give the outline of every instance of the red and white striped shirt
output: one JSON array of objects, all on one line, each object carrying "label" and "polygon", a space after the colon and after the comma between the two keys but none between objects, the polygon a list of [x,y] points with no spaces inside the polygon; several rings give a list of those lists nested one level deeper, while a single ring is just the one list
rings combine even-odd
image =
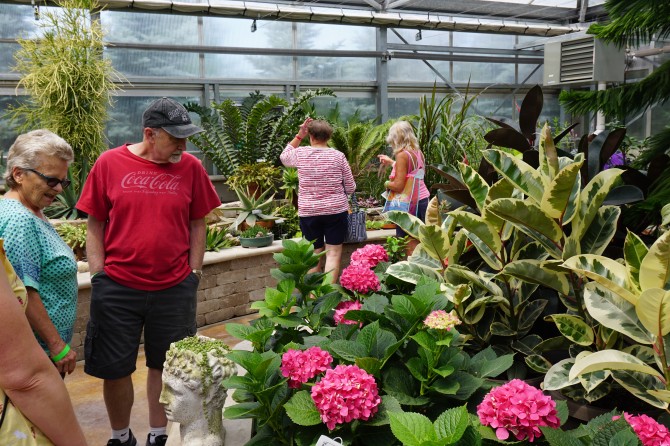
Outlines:
[{"label": "red and white striped shirt", "polygon": [[356,185],[349,165],[343,153],[335,149],[327,148],[316,148],[309,146],[304,146],[296,148],[288,144],[280,156],[282,163],[288,167],[297,167],[299,180],[298,209],[298,215],[302,217],[336,214],[349,210],[348,196],[355,191]]}]

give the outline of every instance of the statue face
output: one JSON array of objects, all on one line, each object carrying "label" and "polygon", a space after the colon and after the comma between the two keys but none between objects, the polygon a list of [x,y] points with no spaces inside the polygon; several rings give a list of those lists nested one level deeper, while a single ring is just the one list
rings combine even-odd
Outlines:
[{"label": "statue face", "polygon": [[183,381],[171,375],[163,373],[163,386],[159,401],[164,407],[167,418],[171,421],[179,423],[182,425],[187,425],[198,419],[203,417],[203,402],[202,397],[198,392],[187,387]]}]

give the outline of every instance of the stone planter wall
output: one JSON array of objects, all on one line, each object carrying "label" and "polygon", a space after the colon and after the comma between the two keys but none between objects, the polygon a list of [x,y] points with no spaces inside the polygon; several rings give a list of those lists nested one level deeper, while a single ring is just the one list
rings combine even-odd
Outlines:
[{"label": "stone planter wall", "polygon": [[[264,299],[266,287],[275,285],[276,281],[270,276],[270,269],[277,267],[272,255],[282,250],[281,241],[275,241],[271,246],[251,249],[237,247],[217,252],[206,252],[204,261],[203,276],[199,286],[196,319],[198,327],[214,324],[254,312],[250,307],[252,302]],[[90,277],[88,273],[80,273],[78,277],[79,283],[79,296],[77,314],[71,346],[77,353],[80,360],[84,358],[83,347],[89,315],[90,297]],[[367,243],[384,243],[386,237],[393,235],[395,231],[391,230],[369,231]],[[364,244],[343,245],[342,266],[347,266],[352,252]]]}]

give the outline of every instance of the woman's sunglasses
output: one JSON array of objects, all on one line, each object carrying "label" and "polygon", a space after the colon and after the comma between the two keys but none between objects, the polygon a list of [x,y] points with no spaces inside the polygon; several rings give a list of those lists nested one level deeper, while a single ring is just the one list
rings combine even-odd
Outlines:
[{"label": "woman's sunglasses", "polygon": [[62,180],[54,177],[47,176],[36,170],[32,169],[24,169],[34,173],[38,175],[43,179],[44,179],[46,183],[49,187],[54,188],[59,184],[61,184],[63,189],[65,189],[70,186],[71,180],[66,178]]}]

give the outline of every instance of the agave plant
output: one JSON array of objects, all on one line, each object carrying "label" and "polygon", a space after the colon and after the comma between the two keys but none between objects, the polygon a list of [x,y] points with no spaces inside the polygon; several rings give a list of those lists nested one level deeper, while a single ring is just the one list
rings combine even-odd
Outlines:
[{"label": "agave plant", "polygon": [[235,210],[240,212],[231,226],[236,231],[242,222],[249,226],[254,226],[258,220],[275,220],[278,218],[270,214],[270,210],[274,199],[274,194],[268,197],[271,190],[266,190],[257,197],[252,191],[247,188],[247,190],[236,189],[235,192],[242,206],[227,209],[229,210]]},{"label": "agave plant", "polygon": [[[626,238],[623,263],[601,256],[584,254],[571,257],[564,262],[564,266],[591,280],[584,286],[584,301],[589,314],[602,326],[625,337],[626,342],[618,348],[608,348],[597,351],[583,351],[578,355],[554,365],[545,378],[545,389],[555,389],[573,385],[587,385],[595,389],[609,387],[608,377],[638,398],[656,407],[667,409],[670,401],[670,366],[668,355],[670,349],[670,231],[663,234],[649,249],[639,237],[630,232]],[[592,329],[582,326],[581,341],[593,336]]]},{"label": "agave plant", "polygon": [[[512,350],[523,354],[526,365],[539,372],[546,372],[552,364],[541,355],[545,351],[568,345],[574,338],[566,327],[573,319],[595,329],[596,342],[611,337],[598,327],[586,311],[582,296],[582,283],[574,272],[561,266],[563,259],[584,253],[601,255],[614,235],[620,208],[613,206],[602,206],[604,199],[620,178],[621,170],[611,169],[599,172],[582,190],[580,172],[585,157],[580,153],[574,158],[558,156],[549,129],[545,125],[539,145],[537,169],[508,152],[490,149],[483,153],[484,158],[502,178],[490,186],[478,172],[464,163],[458,164],[474,213],[461,208],[448,213],[441,226],[424,225],[417,219],[405,214],[391,214],[387,217],[421,242],[416,252],[406,261],[390,266],[388,273],[411,283],[423,275],[439,278],[462,319],[473,344],[483,346],[494,343],[499,350]],[[554,315],[551,319],[564,336],[543,340],[532,330],[548,304],[558,307],[557,295],[566,308],[565,314]]]}]

